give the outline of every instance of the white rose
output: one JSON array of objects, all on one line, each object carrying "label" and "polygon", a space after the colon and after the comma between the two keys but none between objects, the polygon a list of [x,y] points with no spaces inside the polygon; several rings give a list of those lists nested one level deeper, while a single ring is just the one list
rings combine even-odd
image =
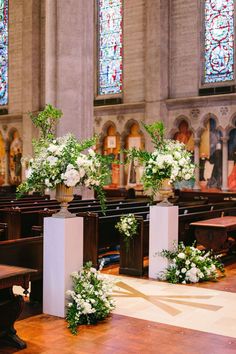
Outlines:
[{"label": "white rose", "polygon": [[178,258],[183,259],[187,258],[186,257],[184,253],[179,253],[178,256]]}]

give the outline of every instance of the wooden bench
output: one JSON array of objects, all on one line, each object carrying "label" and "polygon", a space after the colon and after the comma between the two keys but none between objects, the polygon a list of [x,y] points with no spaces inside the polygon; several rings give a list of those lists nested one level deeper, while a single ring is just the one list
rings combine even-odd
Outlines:
[{"label": "wooden bench", "polygon": [[18,337],[14,328],[14,324],[16,320],[19,316],[23,308],[24,302],[23,297],[18,295],[16,296],[14,295],[12,289],[14,285],[19,285],[26,289],[28,288],[30,275],[36,270],[19,267],[14,267],[6,265],[0,264],[0,333],[1,345],[10,345],[20,349],[26,348],[26,343]]},{"label": "wooden bench", "polygon": [[196,240],[197,240],[197,244],[203,247],[208,250],[212,249],[216,253],[226,253],[235,245],[236,235],[236,216],[228,216],[223,217],[203,220],[191,223],[189,226],[193,228]]},{"label": "wooden bench", "polygon": [[[36,204],[19,207],[0,209],[0,222],[7,224],[7,228],[5,231],[5,239],[11,239],[23,237],[28,237],[32,235],[32,226],[43,226],[43,220],[44,216],[50,216],[58,210],[59,210],[59,204],[55,201],[54,205],[51,200],[50,205],[44,204]],[[69,208],[71,212],[76,214],[80,211],[100,211],[101,207],[99,203],[95,203],[90,201],[82,201],[78,200],[78,201],[71,204]],[[129,208],[136,207],[141,207],[147,205],[147,202],[123,202],[119,201],[119,203],[107,203],[107,206],[112,210],[129,207]]]},{"label": "wooden bench", "polygon": [[0,257],[1,263],[14,266],[37,269],[37,273],[34,273],[31,277],[31,288],[30,299],[33,301],[42,301],[42,287],[43,265],[43,237],[41,236],[39,237],[32,237],[26,238],[0,242]]}]

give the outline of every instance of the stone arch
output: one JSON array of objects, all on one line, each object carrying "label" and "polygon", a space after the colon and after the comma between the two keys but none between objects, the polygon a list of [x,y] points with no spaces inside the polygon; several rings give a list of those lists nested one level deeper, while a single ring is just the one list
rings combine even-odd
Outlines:
[{"label": "stone arch", "polygon": [[191,125],[191,123],[189,119],[185,116],[181,115],[174,121],[174,126],[172,130],[169,135],[170,138],[178,141],[185,144],[186,149],[189,151],[194,152],[194,131]]},{"label": "stone arch", "polygon": [[116,125],[113,121],[109,120],[106,122],[105,122],[101,130],[101,132],[99,136],[99,141],[100,145],[103,144],[104,140],[104,138],[107,136],[108,130],[111,126],[112,127],[117,131],[117,129]]},{"label": "stone arch", "polygon": [[216,127],[217,131],[218,129],[222,132],[223,129],[219,123],[219,121],[218,117],[214,114],[209,112],[210,113],[205,114],[200,121],[199,128],[197,130],[196,134],[199,139],[201,136],[201,135],[206,128],[208,122],[212,117],[216,123]]},{"label": "stone arch", "polygon": [[184,120],[188,125],[190,132],[191,130],[194,135],[194,130],[191,124],[191,120],[186,116],[184,115],[180,115],[174,120],[173,127],[169,132],[167,137],[171,139],[172,139],[179,130],[179,126]]},{"label": "stone arch", "polygon": [[129,135],[131,132],[132,126],[137,125],[138,127],[138,132],[141,137],[141,145],[144,149],[145,143],[144,132],[141,127],[140,124],[140,122],[134,119],[131,119],[127,121],[124,127],[124,129],[121,135],[121,143],[124,148],[126,141],[126,140]]},{"label": "stone arch", "polygon": [[229,123],[227,127],[229,130],[234,129],[236,126],[236,113],[232,113],[234,114],[230,117]]},{"label": "stone arch", "polygon": [[200,122],[200,125],[197,131],[197,136],[200,140],[199,152],[200,162],[199,160],[200,176],[200,184],[202,188],[212,189],[213,188],[220,189],[222,185],[222,166],[223,162],[222,155],[222,139],[224,135],[224,130],[220,124],[218,117],[212,113],[208,113],[203,116]]}]

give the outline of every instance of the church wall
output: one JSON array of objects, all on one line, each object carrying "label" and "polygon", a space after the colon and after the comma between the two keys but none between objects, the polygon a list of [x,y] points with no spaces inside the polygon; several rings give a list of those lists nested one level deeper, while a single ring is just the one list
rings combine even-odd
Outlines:
[{"label": "church wall", "polygon": [[197,96],[198,92],[199,78],[200,71],[199,67],[200,61],[200,50],[199,46],[200,42],[200,33],[201,27],[199,26],[200,18],[200,10],[198,1],[188,0],[174,0],[170,2],[170,57],[169,61],[170,71],[170,98]]},{"label": "church wall", "polygon": [[144,81],[144,59],[145,43],[144,34],[145,36],[144,27],[144,15],[145,17],[144,8],[144,0],[138,0],[134,1],[126,0],[124,2],[124,16],[123,31],[124,45],[123,49],[124,61],[123,63],[124,67],[124,85],[123,102],[125,103],[140,102],[144,100],[144,88],[145,90]]},{"label": "church wall", "polygon": [[10,0],[9,3],[9,99],[8,112],[11,114],[18,113],[18,114],[22,112],[22,67],[23,63],[22,50],[23,42],[22,44],[23,18],[23,0]]}]

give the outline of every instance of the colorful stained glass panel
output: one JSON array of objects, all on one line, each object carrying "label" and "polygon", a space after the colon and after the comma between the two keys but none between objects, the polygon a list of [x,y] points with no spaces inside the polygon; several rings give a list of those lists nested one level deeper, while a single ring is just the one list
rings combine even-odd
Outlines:
[{"label": "colorful stained glass panel", "polygon": [[99,64],[98,71],[98,94],[102,95],[122,93],[122,0],[98,0],[98,14],[99,20],[98,29],[99,37],[98,60]]},{"label": "colorful stained glass panel", "polygon": [[205,83],[214,83],[234,80],[234,0],[206,0],[205,3],[205,79]]},{"label": "colorful stained glass panel", "polygon": [[0,105],[6,105],[8,102],[8,0],[0,0]]}]

